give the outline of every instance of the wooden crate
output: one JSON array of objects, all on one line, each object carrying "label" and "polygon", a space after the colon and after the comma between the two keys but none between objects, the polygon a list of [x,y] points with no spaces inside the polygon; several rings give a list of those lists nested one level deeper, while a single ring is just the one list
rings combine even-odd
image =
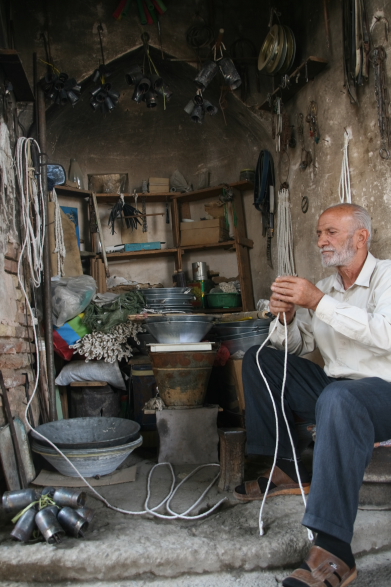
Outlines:
[{"label": "wooden crate", "polygon": [[183,222],[180,224],[181,236],[181,245],[185,246],[187,245],[212,244],[228,240],[229,234],[226,227],[225,218],[214,219],[195,222]]}]

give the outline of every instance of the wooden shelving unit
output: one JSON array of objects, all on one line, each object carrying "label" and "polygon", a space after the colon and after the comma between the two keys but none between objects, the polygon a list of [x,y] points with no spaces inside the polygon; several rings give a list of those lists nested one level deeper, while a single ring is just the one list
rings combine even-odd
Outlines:
[{"label": "wooden shelving unit", "polygon": [[16,100],[20,102],[33,102],[35,98],[19,55],[18,51],[11,49],[0,49],[0,65],[4,71],[5,77],[8,80],[12,83]]},{"label": "wooden shelving unit", "polygon": [[[182,261],[184,256],[192,251],[204,251],[214,249],[222,249],[228,252],[236,254],[237,259],[242,298],[242,308],[201,310],[208,313],[250,311],[254,309],[254,300],[249,257],[249,250],[253,245],[253,241],[247,238],[242,192],[253,189],[253,184],[248,181],[241,181],[228,184],[234,190],[234,199],[233,203],[238,224],[234,228],[234,238],[230,240],[208,244],[190,245],[182,246],[180,232],[181,206],[188,203],[218,197],[221,193],[224,185],[216,186],[187,193],[167,192],[148,194],[138,193],[139,199],[145,197],[148,202],[162,202],[169,201],[171,205],[171,212],[174,247],[167,249],[147,250],[126,252],[106,253],[107,262],[126,261],[141,259],[146,257],[159,259],[170,256],[174,257],[176,270],[182,270]],[[63,186],[56,186],[56,190],[59,194],[86,197],[92,196],[92,192],[85,190],[79,190]],[[114,204],[119,198],[118,193],[108,193],[106,194],[96,194],[97,204]],[[124,194],[125,199],[134,200],[133,194]],[[102,255],[97,253],[97,261]],[[97,282],[103,282],[103,277]]]}]

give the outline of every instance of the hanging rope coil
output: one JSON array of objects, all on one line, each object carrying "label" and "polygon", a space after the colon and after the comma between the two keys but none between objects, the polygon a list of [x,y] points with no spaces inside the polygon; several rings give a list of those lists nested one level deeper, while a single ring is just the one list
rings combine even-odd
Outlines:
[{"label": "hanging rope coil", "polygon": [[65,245],[63,229],[61,215],[61,211],[56,192],[53,188],[52,195],[52,200],[55,205],[54,221],[55,225],[55,241],[56,245],[53,252],[57,254],[57,275],[64,276],[64,266],[66,254],[66,249]]},{"label": "hanging rope coil", "polygon": [[350,138],[347,131],[345,131],[344,138],[343,155],[341,173],[340,181],[339,186],[339,198],[341,203],[352,203],[351,195],[350,172],[349,168],[348,147]]},{"label": "hanging rope coil", "polygon": [[295,275],[295,267],[293,253],[293,235],[291,211],[291,207],[289,199],[289,190],[286,188],[281,188],[278,194],[278,214],[277,237],[278,267],[278,275]]}]

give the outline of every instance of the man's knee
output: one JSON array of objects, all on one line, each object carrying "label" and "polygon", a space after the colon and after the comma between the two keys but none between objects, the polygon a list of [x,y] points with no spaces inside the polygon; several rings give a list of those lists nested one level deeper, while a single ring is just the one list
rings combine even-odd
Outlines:
[{"label": "man's knee", "polygon": [[350,382],[342,381],[336,381],[326,386],[320,395],[316,404],[316,417],[317,421],[321,417],[329,417],[337,420],[344,412],[352,401],[352,395],[348,383]]}]

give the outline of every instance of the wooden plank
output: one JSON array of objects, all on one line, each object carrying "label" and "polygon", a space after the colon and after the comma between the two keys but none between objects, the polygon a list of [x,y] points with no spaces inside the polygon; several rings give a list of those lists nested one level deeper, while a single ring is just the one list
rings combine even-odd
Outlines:
[{"label": "wooden plank", "polygon": [[235,192],[234,204],[237,221],[237,225],[234,227],[235,239],[237,243],[236,249],[239,277],[241,288],[242,301],[243,311],[249,311],[254,309],[254,297],[249,254],[249,250],[247,246],[243,246],[240,242],[243,238],[247,239],[246,225],[242,195],[239,193]]},{"label": "wooden plank", "polygon": [[[173,201],[177,200],[182,203],[182,202],[186,202],[197,201],[209,198],[214,198],[221,194],[224,185],[219,186],[215,186],[196,191],[183,193],[171,192],[170,196]],[[243,181],[235,182],[228,184],[232,187],[241,191],[254,190],[254,185],[250,182],[246,180]]]},{"label": "wooden plank", "polygon": [[183,202],[181,205],[181,219],[191,219],[190,204],[190,202]]},{"label": "wooden plank", "polygon": [[[79,189],[64,185],[57,185],[59,186],[55,186],[56,193],[60,194],[63,193],[64,195],[75,196],[80,196],[85,198],[86,197],[91,195],[91,191]],[[118,193],[117,196],[118,198]]]},{"label": "wooden plank", "polygon": [[[271,99],[275,96],[281,97],[284,104],[290,100],[296,93],[310,81],[312,81],[320,72],[324,70],[327,65],[327,61],[319,57],[309,56],[289,77],[289,82],[287,87],[278,86],[271,95]],[[267,98],[257,109],[271,112],[271,108],[269,100]]]},{"label": "wooden plank", "polygon": [[234,240],[228,240],[230,241],[225,241],[212,243],[208,244],[188,245],[180,247],[185,251],[189,250],[201,250],[215,248],[224,248],[230,251],[232,250],[234,253],[236,246],[236,244]]},{"label": "wooden plank", "polygon": [[177,253],[177,249],[175,248],[173,249],[164,249],[146,250],[125,252],[107,253],[107,259],[110,261],[114,261],[127,260],[135,257],[142,256],[140,257],[147,256],[170,256]]},{"label": "wooden plank", "polygon": [[172,224],[173,230],[174,246],[176,247],[180,246],[180,221],[179,212],[178,201],[179,200],[175,199],[172,202]]},{"label": "wooden plank", "polygon": [[[148,205],[148,202],[164,202],[171,199],[172,193],[170,192],[161,192],[157,193],[138,193],[137,195],[139,199],[138,202],[140,202],[142,197],[145,197]],[[110,203],[112,204],[118,201],[119,197],[119,193],[96,193],[96,198],[99,203]],[[128,203],[134,204],[134,194],[124,193],[123,195],[125,200],[130,198],[132,201]]]},{"label": "wooden plank", "polygon": [[11,491],[21,489],[17,465],[11,435],[8,423],[4,427],[0,428],[0,457],[7,488]]},{"label": "wooden plank", "polygon": [[102,249],[101,253],[103,260],[106,272],[106,277],[110,277],[110,274],[107,260],[104,242],[103,237],[103,233],[100,220],[99,212],[96,195],[95,193],[92,193],[92,199],[95,212],[96,216],[96,220],[98,228],[99,235],[101,243],[101,247]]},{"label": "wooden plank", "polygon": [[35,100],[33,91],[32,90],[26,73],[19,55],[19,52],[13,49],[0,49],[0,64],[4,72],[5,76],[12,84],[16,100],[20,102],[32,102]]}]

